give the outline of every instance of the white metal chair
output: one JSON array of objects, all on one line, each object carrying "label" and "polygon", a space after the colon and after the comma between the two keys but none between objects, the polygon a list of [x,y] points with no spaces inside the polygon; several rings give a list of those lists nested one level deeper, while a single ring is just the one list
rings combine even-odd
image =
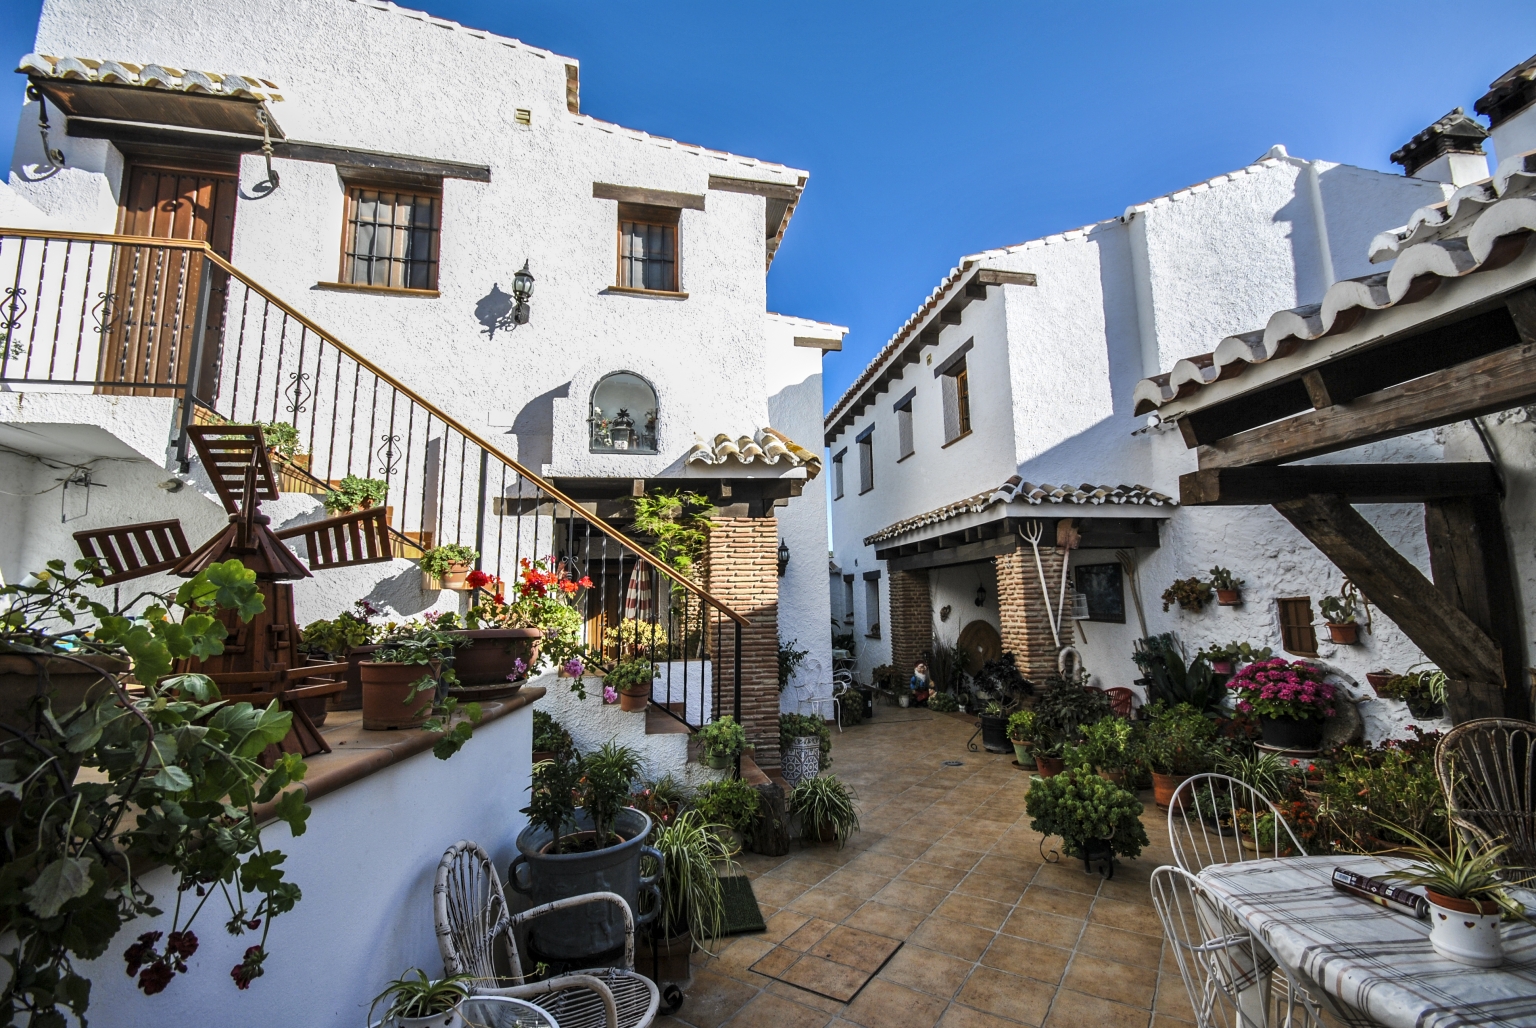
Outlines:
[{"label": "white metal chair", "polygon": [[[475,996],[502,996],[530,1000],[537,998],[539,1007],[549,1012],[562,1028],[645,1028],[653,1022],[659,1006],[659,992],[652,982],[634,971],[634,917],[627,903],[615,893],[600,892],[554,901],[514,915],[510,914],[501,883],[485,850],[474,842],[460,840],[446,851],[437,870],[434,888],[434,911],[437,937],[446,975],[464,973],[473,976],[472,991]],[[591,903],[612,903],[620,909],[625,923],[625,945],[622,967],[586,970],[535,983],[525,983],[514,934],[520,925],[548,913]],[[504,987],[495,967],[498,939],[512,985]]]},{"label": "white metal chair", "polygon": [[1151,880],[1152,898],[1187,990],[1198,1028],[1311,1028],[1324,1026],[1317,1006],[1309,994],[1291,978],[1264,941],[1248,929],[1220,896],[1205,887],[1195,876],[1179,868],[1165,865],[1154,870]]},{"label": "white metal chair", "polygon": [[840,733],[842,729],[840,711],[840,702],[835,695],[816,696],[816,685],[797,682],[793,686],[796,691],[796,711],[801,714],[808,705],[811,709],[811,714],[825,721],[827,717],[823,712],[823,707],[830,708],[832,720],[837,724]]},{"label": "white metal chair", "polygon": [[[1176,865],[1185,871],[1197,873],[1209,864],[1288,856],[1305,856],[1306,852],[1276,805],[1256,789],[1232,777],[1218,774],[1199,774],[1186,779],[1177,789],[1168,809],[1168,831]],[[1267,812],[1273,815],[1275,825],[1271,842],[1261,844],[1258,837],[1258,818]],[[1252,814],[1246,833],[1239,825],[1232,812],[1244,809]]]}]

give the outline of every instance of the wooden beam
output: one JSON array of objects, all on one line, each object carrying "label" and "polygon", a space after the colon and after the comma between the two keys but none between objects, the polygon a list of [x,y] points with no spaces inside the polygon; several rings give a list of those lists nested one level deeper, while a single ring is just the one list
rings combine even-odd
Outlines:
[{"label": "wooden beam", "polygon": [[626,203],[682,209],[705,210],[705,197],[701,195],[640,187],[594,182],[592,188],[592,197],[599,199],[611,200]]},{"label": "wooden beam", "polygon": [[1493,465],[1484,461],[1430,464],[1369,464],[1295,465],[1280,467],[1209,468],[1180,476],[1180,503],[1185,506],[1265,505],[1315,494],[1339,495],[1351,503],[1418,503],[1440,498],[1491,495],[1498,493],[1498,479]]},{"label": "wooden beam", "polygon": [[1302,376],[1302,382],[1315,409],[1323,409],[1335,405],[1335,399],[1330,392],[1321,370],[1313,369]]},{"label": "wooden beam", "polygon": [[1536,341],[1498,351],[1361,397],[1354,402],[1312,411],[1241,433],[1198,448],[1200,469],[1278,464],[1349,448],[1536,402]]},{"label": "wooden beam", "polygon": [[890,571],[917,570],[934,567],[976,562],[989,559],[1012,552],[1020,544],[1017,537],[1011,535],[1001,538],[987,539],[901,557],[884,558]]},{"label": "wooden beam", "polygon": [[960,325],[962,322],[962,311],[950,308],[946,308],[939,313],[939,322],[944,325]]},{"label": "wooden beam", "polygon": [[1506,297],[1506,306],[1518,333],[1525,344],[1536,344],[1536,287],[1530,287]]},{"label": "wooden beam", "polygon": [[1033,286],[1037,285],[1037,277],[1034,273],[1010,271],[995,269],[982,269],[975,274],[974,281],[984,285],[1012,285]]},{"label": "wooden beam", "polygon": [[1393,549],[1372,525],[1340,496],[1313,495],[1274,504],[1276,510],[1303,534],[1355,584],[1366,598],[1391,619],[1452,680],[1448,707],[1456,723],[1475,718],[1504,715],[1504,668],[1499,646],[1479,626],[1441,593],[1413,563]]}]

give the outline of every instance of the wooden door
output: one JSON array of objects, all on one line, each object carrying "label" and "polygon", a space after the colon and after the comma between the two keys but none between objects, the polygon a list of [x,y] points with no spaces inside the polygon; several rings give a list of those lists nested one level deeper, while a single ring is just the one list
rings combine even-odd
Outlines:
[{"label": "wooden door", "polygon": [[[187,381],[198,336],[194,327],[206,264],[196,251],[148,246],[119,247],[104,328],[100,380],[102,393],[164,396],[178,395],[173,386]],[[229,258],[237,194],[237,176],[220,172],[135,162],[126,171],[118,228],[119,235],[209,242],[215,253]],[[211,400],[217,368],[228,276],[222,270],[211,269],[208,302],[201,329],[203,342],[199,395]]]}]

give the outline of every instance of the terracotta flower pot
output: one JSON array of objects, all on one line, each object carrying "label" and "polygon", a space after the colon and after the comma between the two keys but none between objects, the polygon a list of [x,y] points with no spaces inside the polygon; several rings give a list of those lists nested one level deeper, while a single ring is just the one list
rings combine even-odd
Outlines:
[{"label": "terracotta flower pot", "polygon": [[[454,670],[461,686],[502,686],[508,689],[503,695],[509,695],[518,688],[508,676],[514,672],[516,661],[523,661],[523,680],[538,660],[543,634],[539,628],[465,630],[454,633],[470,639],[470,645],[455,651]],[[486,694],[480,698],[493,699],[499,697]]]},{"label": "terracotta flower pot", "polygon": [[1124,789],[1129,789],[1127,772],[1123,771],[1110,771],[1100,770],[1098,773],[1100,777],[1118,787]]},{"label": "terracotta flower pot", "polygon": [[361,665],[368,656],[380,648],[376,645],[368,645],[349,650],[344,659],[348,662],[347,686],[343,691],[326,697],[328,709],[335,711],[361,710],[362,704]]},{"label": "terracotta flower pot", "polygon": [[660,938],[653,943],[650,938],[637,939],[635,970],[660,985],[664,983],[685,983],[691,980],[690,956],[693,948],[693,939],[690,932],[685,930],[680,935]]},{"label": "terracotta flower pot", "polygon": [[1224,606],[1235,606],[1241,604],[1241,591],[1235,588],[1233,589],[1216,589],[1218,604]]},{"label": "terracotta flower pot", "polygon": [[1358,640],[1358,624],[1352,622],[1339,624],[1330,622],[1327,626],[1329,630],[1332,641],[1337,644],[1348,645],[1356,644]]},{"label": "terracotta flower pot", "polygon": [[646,685],[632,690],[619,690],[619,698],[620,710],[628,712],[637,712],[644,711],[649,704],[650,686]]},{"label": "terracotta flower pot", "polygon": [[1064,758],[1048,756],[1043,754],[1037,754],[1035,759],[1037,767],[1042,777],[1047,778],[1053,777],[1063,772],[1065,768]]},{"label": "terracotta flower pot", "polygon": [[468,562],[451,562],[448,571],[444,573],[441,579],[441,588],[454,591],[468,591],[468,586],[466,580],[469,573],[472,569],[472,564]]},{"label": "terracotta flower pot", "polygon": [[1191,776],[1187,775],[1162,774],[1157,772],[1152,772],[1153,791],[1155,804],[1161,809],[1167,810],[1173,802],[1174,794],[1180,785]]},{"label": "terracotta flower pot", "polygon": [[1366,674],[1367,680],[1372,689],[1378,691],[1386,686],[1392,679],[1395,675],[1389,670],[1370,672]]},{"label": "terracotta flower pot", "polygon": [[1500,929],[1501,911],[1495,903],[1450,897],[1425,889],[1430,904],[1431,944],[1437,953],[1453,961],[1480,967],[1496,967],[1504,962]]},{"label": "terracotta flower pot", "polygon": [[[52,707],[55,715],[62,717],[66,712],[88,700],[94,701],[110,690],[111,686],[94,668],[118,674],[128,672],[128,661],[110,657],[81,655],[78,659],[60,657],[40,658],[47,685],[54,693]],[[19,728],[29,726],[31,719],[28,708],[36,694],[39,666],[29,657],[18,655],[0,655],[0,720]]]},{"label": "terracotta flower pot", "polygon": [[1232,674],[1234,670],[1234,666],[1232,660],[1219,660],[1211,662],[1211,669],[1214,674],[1223,674],[1228,675]]},{"label": "terracotta flower pot", "polygon": [[556,755],[554,751],[544,751],[534,750],[532,753],[532,762],[536,764],[542,762],[553,761]]},{"label": "terracotta flower pot", "polygon": [[434,690],[430,687],[422,690],[411,700],[407,700],[415,682],[431,671],[426,665],[365,661],[359,665],[362,687],[363,728],[369,730],[410,729],[419,727],[430,715],[434,699]]}]

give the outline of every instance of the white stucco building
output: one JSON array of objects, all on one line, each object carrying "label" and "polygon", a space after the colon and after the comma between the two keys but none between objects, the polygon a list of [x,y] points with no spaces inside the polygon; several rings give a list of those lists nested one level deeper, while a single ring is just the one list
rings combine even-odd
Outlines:
[{"label": "white stucco building", "polygon": [[[1270,507],[1180,508],[1179,476],[1197,467],[1177,428],[1133,416],[1137,382],[1265,323],[1274,311],[1316,304],[1336,281],[1384,271],[1370,260],[1372,238],[1488,173],[1481,126],[1456,111],[1394,155],[1408,176],[1297,158],[1278,145],[1249,166],[1141,204],[1094,225],[963,258],[834,405],[826,418],[834,544],[831,592],[834,617],[856,636],[860,676],[890,663],[901,680],[934,641],[966,644],[974,658],[1011,650],[1032,678],[1049,672],[1060,646],[1074,644],[1101,686],[1126,685],[1138,677],[1132,644],[1143,635],[1175,631],[1189,656],[1205,646],[1243,640],[1284,654],[1283,621],[1292,654],[1315,656],[1363,686],[1365,671],[1405,670],[1425,657],[1379,610],[1356,645],[1333,645],[1318,611],[1321,598],[1341,592],[1343,575]],[[1176,578],[1202,577],[1219,564],[1244,582],[1241,605],[1165,611],[1159,596]],[[1423,568],[1429,567],[1420,504],[1373,504],[1362,510],[1389,540]],[[1439,461],[1453,444],[1445,432],[1421,433],[1319,460]],[[1407,720],[1399,703],[1364,702],[1367,736],[1380,738]],[[1527,110],[1504,127],[1498,154],[1511,150]],[[1044,576],[1049,610],[1069,609],[1056,639],[1040,595]],[[1057,548],[1058,526],[1069,523],[1079,534],[1075,549]],[[1087,619],[1072,619],[1073,593],[1089,601]],[[1040,569],[1027,537],[1039,532]],[[1061,592],[1063,553],[1072,569]]]}]

